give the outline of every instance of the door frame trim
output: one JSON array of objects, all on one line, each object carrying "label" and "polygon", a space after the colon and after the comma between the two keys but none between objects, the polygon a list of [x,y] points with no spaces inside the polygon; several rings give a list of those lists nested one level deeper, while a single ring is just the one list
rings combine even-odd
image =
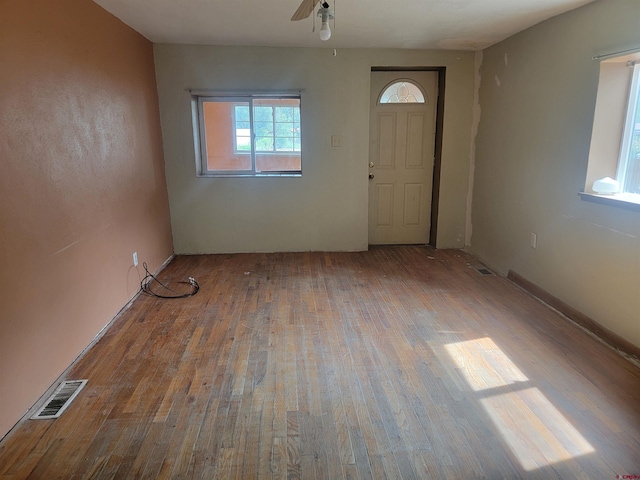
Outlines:
[{"label": "door frame trim", "polygon": [[440,186],[442,151],[443,124],[446,78],[446,67],[422,66],[413,66],[409,67],[397,66],[371,66],[371,72],[403,72],[430,71],[438,73],[437,86],[436,114],[435,127],[436,129],[434,143],[434,159],[431,207],[431,222],[428,245],[437,247],[437,238],[439,206]]}]

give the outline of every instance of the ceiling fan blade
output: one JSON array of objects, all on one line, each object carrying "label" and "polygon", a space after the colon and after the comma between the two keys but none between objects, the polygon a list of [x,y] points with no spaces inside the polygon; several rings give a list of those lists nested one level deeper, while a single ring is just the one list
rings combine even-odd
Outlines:
[{"label": "ceiling fan blade", "polygon": [[291,19],[292,21],[296,21],[304,19],[309,17],[320,0],[302,0],[300,5],[294,14]]}]

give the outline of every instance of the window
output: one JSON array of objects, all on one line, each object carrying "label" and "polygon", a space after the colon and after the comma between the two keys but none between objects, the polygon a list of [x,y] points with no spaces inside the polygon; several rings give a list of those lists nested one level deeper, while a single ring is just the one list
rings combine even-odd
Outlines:
[{"label": "window", "polygon": [[381,94],[379,101],[380,104],[394,103],[425,103],[425,97],[420,87],[414,83],[408,80],[396,81],[386,87]]},{"label": "window", "polygon": [[[260,153],[279,153],[283,152],[294,153],[299,153],[301,149],[300,132],[300,111],[298,105],[281,105],[259,104],[254,104],[253,122],[255,135],[255,152]],[[235,139],[235,153],[251,153],[251,118],[249,105],[234,105]]]},{"label": "window", "polygon": [[640,65],[634,62],[626,114],[625,123],[616,177],[620,185],[620,191],[623,193],[640,194],[640,97],[639,93],[640,85]]},{"label": "window", "polygon": [[278,95],[216,96],[194,95],[192,102],[194,113],[194,129],[197,146],[197,175],[202,176],[244,176],[301,175],[301,141],[300,95]]},{"label": "window", "polygon": [[604,59],[600,64],[600,72],[589,157],[584,199],[589,201],[591,192],[598,194],[600,190],[594,188],[594,183],[605,179],[606,185],[614,184],[610,179],[616,180],[619,187],[617,193],[606,195],[608,204],[620,204],[625,203],[640,204],[640,53]]}]

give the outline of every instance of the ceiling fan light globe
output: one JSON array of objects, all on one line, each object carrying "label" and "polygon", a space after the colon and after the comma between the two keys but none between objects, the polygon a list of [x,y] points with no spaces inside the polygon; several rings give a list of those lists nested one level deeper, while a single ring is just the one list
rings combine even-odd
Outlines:
[{"label": "ceiling fan light globe", "polygon": [[323,21],[322,24],[321,28],[319,32],[320,39],[323,41],[328,41],[331,37],[331,31],[329,26],[328,21]]}]

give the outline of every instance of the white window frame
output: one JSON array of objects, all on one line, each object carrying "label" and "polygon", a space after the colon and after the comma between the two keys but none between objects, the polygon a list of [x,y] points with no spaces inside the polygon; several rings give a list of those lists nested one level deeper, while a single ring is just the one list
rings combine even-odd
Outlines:
[{"label": "white window frame", "polygon": [[[636,182],[636,159],[629,154],[634,151],[633,141],[634,131],[638,131],[634,124],[637,104],[640,100],[640,66],[640,50],[600,56],[592,59],[600,61],[598,90],[596,98],[584,189],[580,194],[582,200],[634,211],[640,211],[640,194]],[[608,185],[614,190],[618,186],[616,191],[609,193],[599,188]],[[615,179],[615,184],[610,183],[607,177]],[[595,189],[596,182],[602,185]]]},{"label": "white window frame", "polygon": [[[292,92],[242,93],[199,92],[191,91],[191,97],[194,143],[196,162],[196,174],[200,177],[255,177],[278,176],[302,176],[302,103],[300,91]],[[206,130],[205,126],[203,106],[206,102],[249,103],[250,125],[253,126],[254,120],[253,101],[259,99],[293,99],[298,100],[300,113],[300,150],[279,152],[275,150],[271,152],[256,151],[255,147],[256,141],[256,135],[251,127],[251,148],[249,152],[237,150],[235,111],[235,104],[233,108],[232,120],[233,144],[234,154],[251,156],[251,170],[209,170],[207,159]],[[256,171],[256,155],[300,156],[301,160],[300,170],[273,171]],[[275,146],[275,130],[274,132],[274,150]]]},{"label": "white window frame", "polygon": [[[640,63],[633,64],[633,71],[632,78],[629,90],[629,95],[620,151],[617,168],[616,177],[621,189],[621,193],[628,193],[625,189],[627,175],[629,167],[629,155],[631,151],[636,121],[636,114],[640,92]],[[633,194],[638,192],[629,192]]]}]

